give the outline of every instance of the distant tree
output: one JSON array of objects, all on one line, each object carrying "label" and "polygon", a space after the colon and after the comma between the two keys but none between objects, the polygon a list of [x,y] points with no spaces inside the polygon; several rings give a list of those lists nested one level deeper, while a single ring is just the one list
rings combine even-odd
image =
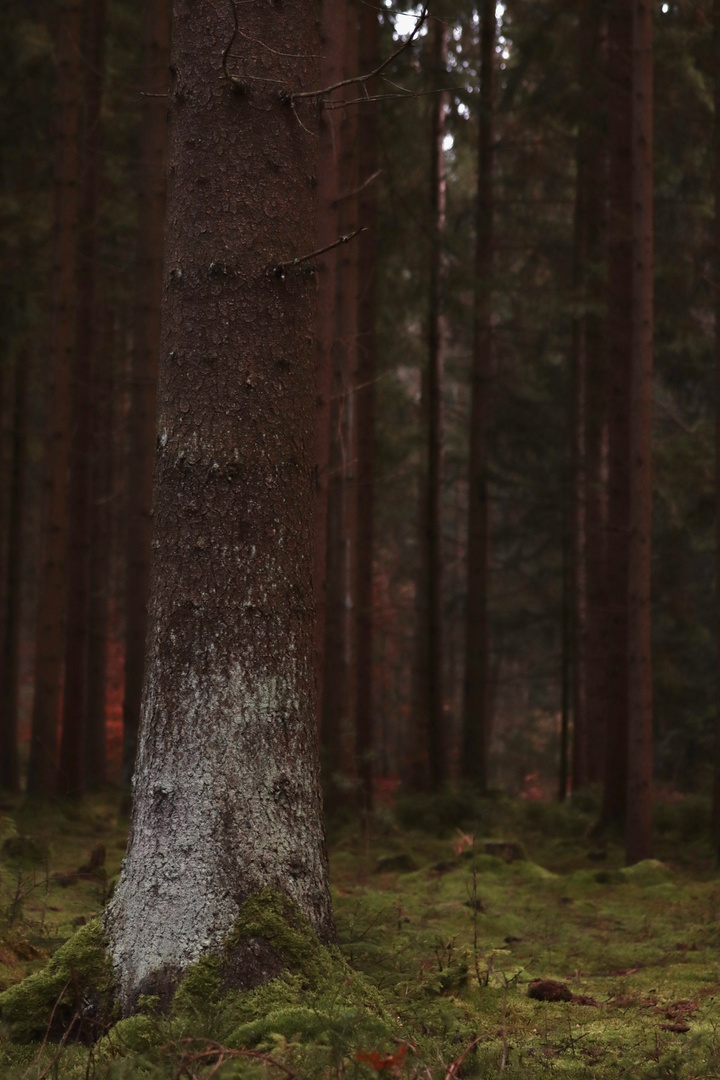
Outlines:
[{"label": "distant tree", "polygon": [[[105,923],[126,1012],[142,992],[169,996],[185,968],[205,952],[221,952],[244,900],[267,886],[293,899],[324,941],[333,934],[319,788],[314,672],[313,538],[315,417],[315,279],[304,257],[316,249],[317,98],[298,95],[319,89],[319,40],[315,4],[229,6],[222,0],[196,5],[176,0],[173,13],[172,84],[169,99],[168,200],[154,510],[155,525],[147,659],[129,849]],[[255,939],[232,945],[227,979],[239,988],[255,985],[277,973],[277,956],[264,942]]]},{"label": "distant tree", "polygon": [[[357,423],[357,515],[356,602],[356,751],[360,807],[371,811],[373,795],[375,714],[376,704],[373,681],[374,667],[374,617],[373,578],[375,524],[375,433],[377,358],[376,324],[377,226],[378,103],[370,101],[360,107],[358,139],[359,225],[367,230],[360,240],[358,275],[357,385],[355,394]],[[379,62],[379,12],[367,5],[361,5],[359,32],[359,68],[362,75],[377,69]],[[379,91],[378,79],[370,82],[367,88],[371,97]]]},{"label": "distant tree", "polygon": [[652,508],[652,414],[654,307],[653,162],[653,53],[652,44],[653,10],[650,0],[633,0],[632,113],[632,344],[629,447],[630,499],[628,556],[628,774],[626,841],[626,859],[631,864],[651,856],[653,759],[651,581]]},{"label": "distant tree", "polygon": [[716,856],[720,862],[720,0],[714,0],[713,9],[714,113],[714,207],[715,313],[714,341],[715,355],[716,412],[715,419],[715,510],[716,518],[715,591],[716,671],[717,675],[715,709],[713,799],[713,822]]},{"label": "distant tree", "polygon": [[625,819],[627,785],[628,653],[629,427],[630,374],[632,351],[632,55],[632,0],[612,0],[609,6],[608,23],[609,170],[608,207],[608,405],[609,427],[607,568],[606,607],[607,704],[604,783],[602,817],[605,822],[623,823]]},{"label": "distant tree", "polygon": [[483,791],[487,786],[487,759],[490,731],[489,654],[490,650],[488,597],[489,581],[488,449],[490,398],[493,360],[492,345],[493,196],[494,124],[493,105],[496,40],[496,6],[493,0],[485,0],[479,9],[480,27],[480,88],[478,122],[477,189],[473,345],[468,492],[469,498],[467,572],[467,598],[462,766],[462,775]]},{"label": "distant tree", "polygon": [[34,698],[27,791],[34,795],[46,796],[55,790],[57,762],[57,738],[65,643],[68,476],[70,445],[71,377],[75,339],[75,306],[77,233],[79,204],[79,129],[82,86],[81,58],[82,5],[79,0],[61,0],[58,13],[56,55],[57,79],[57,106],[55,144],[55,226],[48,335],[45,458],[43,481],[43,511],[36,633]]},{"label": "distant tree", "polygon": [[86,739],[88,715],[88,691],[90,628],[90,567],[92,520],[91,487],[95,453],[93,416],[97,405],[94,388],[98,358],[97,280],[98,274],[98,233],[102,98],[104,72],[105,0],[92,0],[87,4],[82,52],[84,83],[81,132],[81,195],[78,219],[76,330],[72,377],[72,427],[70,443],[68,550],[68,593],[62,721],[58,794],[79,797],[85,792]]}]

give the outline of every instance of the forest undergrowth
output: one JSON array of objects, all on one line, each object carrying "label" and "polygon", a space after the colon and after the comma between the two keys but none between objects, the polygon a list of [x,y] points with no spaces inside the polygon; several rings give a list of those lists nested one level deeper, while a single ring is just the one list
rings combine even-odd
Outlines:
[{"label": "forest undergrowth", "polygon": [[700,797],[656,804],[656,859],[624,869],[621,843],[592,835],[597,808],[591,794],[564,805],[501,799],[479,800],[453,793],[430,800],[407,800],[378,812],[370,822],[334,822],[329,835],[338,946],[322,949],[298,921],[289,932],[270,896],[244,913],[248,933],[267,936],[285,956],[288,973],[254,992],[227,991],[216,959],[200,962],[189,972],[168,1015],[153,998],[142,999],[139,1015],[118,1022],[109,1003],[98,916],[107,902],[123,856],[127,823],[118,817],[115,796],[97,796],[79,808],[6,810],[0,822],[0,1076],[9,1080],[82,1080],[276,1078],[304,1080],[393,1076],[433,1080],[548,1077],[695,1080],[720,1077],[720,939],[718,877],[713,865],[708,806]]}]

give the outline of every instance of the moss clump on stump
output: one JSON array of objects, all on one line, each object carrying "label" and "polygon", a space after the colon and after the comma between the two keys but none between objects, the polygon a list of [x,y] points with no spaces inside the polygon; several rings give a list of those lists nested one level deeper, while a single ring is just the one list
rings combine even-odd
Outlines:
[{"label": "moss clump on stump", "polygon": [[52,1038],[65,1032],[70,1025],[78,1025],[78,1034],[92,1038],[114,1015],[115,979],[111,960],[108,954],[101,920],[97,917],[80,929],[58,949],[44,969],[26,978],[0,995],[0,1018],[9,1025],[11,1036],[16,1042],[27,1042],[47,1035]]}]

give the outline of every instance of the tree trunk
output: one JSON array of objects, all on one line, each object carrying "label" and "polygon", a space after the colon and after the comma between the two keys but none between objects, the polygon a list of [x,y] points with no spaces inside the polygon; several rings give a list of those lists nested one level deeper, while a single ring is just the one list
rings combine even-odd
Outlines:
[{"label": "tree trunk", "polygon": [[[330,479],[330,457],[333,368],[333,348],[335,341],[335,309],[338,250],[334,247],[320,257],[318,263],[318,310],[316,384],[316,493],[314,566],[316,605],[316,674],[319,718],[323,716],[327,587],[328,527],[328,494]],[[337,110],[321,110],[318,173],[318,229],[317,248],[322,249],[334,243],[339,237],[338,201],[340,192],[339,160],[341,111]],[[346,23],[345,3],[337,0],[323,0],[321,23],[322,54],[321,61],[321,82],[323,86],[334,85],[342,80]]]},{"label": "tree trunk", "polygon": [[85,77],[83,120],[82,193],[79,213],[76,342],[73,370],[69,495],[68,590],[63,715],[58,792],[79,799],[85,791],[85,739],[87,727],[90,591],[91,486],[94,451],[93,414],[97,404],[93,395],[97,347],[96,275],[98,262],[98,229],[101,129],[104,58],[105,0],[91,0],[87,7],[83,54]]},{"label": "tree trunk", "polygon": [[607,711],[602,822],[621,824],[625,819],[627,779],[628,663],[629,416],[631,348],[632,334],[632,155],[631,108],[632,0],[611,0],[608,27],[609,65],[608,91],[610,127],[609,132],[608,267],[608,342],[609,364],[608,406],[609,428],[608,527],[606,605]]},{"label": "tree trunk", "polygon": [[[358,163],[360,190],[358,220],[367,231],[360,239],[357,349],[358,353],[356,400],[357,430],[357,520],[356,595],[356,661],[357,665],[356,746],[360,807],[366,811],[372,810],[372,797],[374,734],[373,652],[374,632],[373,603],[374,480],[376,344],[375,327],[376,308],[377,190],[372,179],[377,171],[377,103],[371,102],[361,107],[359,122]],[[359,65],[362,74],[374,70],[379,64],[379,23],[377,10],[363,4],[360,10]],[[367,88],[371,96],[379,91],[372,82]]]},{"label": "tree trunk", "polygon": [[714,89],[715,101],[714,130],[714,196],[715,200],[714,243],[715,275],[715,333],[716,395],[715,437],[715,488],[716,510],[716,625],[717,671],[718,675],[716,709],[713,804],[713,819],[716,855],[720,864],[720,0],[714,0],[713,10],[714,28],[713,46],[715,83]]},{"label": "tree trunk", "polygon": [[[237,7],[243,34],[233,32],[233,10],[222,0],[175,0],[169,141],[168,204],[154,511],[155,520],[147,660],[130,841],[120,883],[105,918],[125,1011],[132,1009],[139,993],[170,994],[182,972],[202,953],[221,951],[245,899],[269,886],[294,900],[324,941],[333,934],[318,774],[314,674],[313,513],[314,504],[315,282],[304,266],[287,265],[315,249],[317,100],[290,95],[319,88],[317,12],[313,4]],[[251,987],[278,972],[277,954],[263,940],[240,940],[225,953],[228,985]]]},{"label": "tree trunk", "polygon": [[111,527],[113,486],[117,457],[114,433],[113,399],[117,392],[114,382],[115,340],[115,313],[106,307],[103,314],[103,340],[99,351],[95,383],[94,452],[92,471],[92,536],[90,561],[87,724],[85,750],[86,781],[88,788],[100,788],[107,780],[106,734],[106,690],[110,595],[112,574],[112,542]]},{"label": "tree trunk", "polygon": [[[355,779],[355,707],[356,703],[355,582],[357,527],[357,425],[355,390],[357,362],[358,246],[356,241],[338,248],[335,294],[331,423],[330,473],[328,511],[327,596],[323,717],[323,743],[327,777],[326,789],[329,809],[349,800]],[[348,235],[357,228],[358,198],[357,138],[358,128],[356,107],[344,108],[339,126],[340,158],[338,209],[338,228],[341,235]],[[356,77],[358,70],[358,6],[354,0],[347,0],[344,42],[344,78]],[[357,96],[356,87],[349,85],[341,96],[348,100]]]},{"label": "tree trunk", "polygon": [[430,26],[433,76],[436,90],[432,111],[431,144],[430,206],[431,248],[428,324],[428,422],[427,451],[428,457],[426,529],[427,567],[427,631],[426,690],[428,725],[429,776],[432,789],[438,791],[446,779],[446,751],[444,733],[443,696],[443,594],[442,557],[443,479],[443,399],[445,348],[445,320],[443,312],[443,249],[446,208],[446,176],[443,144],[446,132],[447,93],[442,90],[447,78],[448,24],[435,17]]},{"label": "tree trunk", "polygon": [[652,487],[652,417],[654,264],[653,257],[653,87],[652,6],[649,0],[633,0],[633,215],[632,220],[633,288],[630,441],[630,501],[628,573],[629,580],[628,675],[628,774],[626,856],[629,865],[650,857],[652,844],[652,734],[651,579]]},{"label": "tree trunk", "polygon": [[80,0],[63,0],[59,10],[57,48],[57,98],[58,106],[55,149],[56,188],[55,229],[49,323],[46,440],[43,482],[43,513],[36,630],[35,687],[27,793],[46,796],[55,790],[57,735],[63,669],[66,601],[67,485],[70,447],[71,375],[75,335],[76,246],[79,199],[79,117],[81,90],[81,40],[82,12]]},{"label": "tree trunk", "polygon": [[150,0],[146,8],[145,37],[142,82],[143,89],[138,180],[138,240],[135,277],[134,337],[131,360],[130,401],[127,435],[127,539],[125,596],[125,694],[123,708],[123,783],[129,785],[135,758],[145,658],[152,527],[152,475],[156,428],[157,371],[160,346],[160,315],[165,205],[165,159],[167,132],[167,91],[170,48],[170,0]]},{"label": "tree trunk", "polygon": [[20,775],[18,749],[18,692],[21,621],[22,575],[22,538],[24,517],[27,419],[27,382],[28,360],[27,350],[23,350],[16,356],[14,378],[14,399],[8,518],[8,528],[5,570],[6,578],[2,649],[0,664],[2,695],[0,702],[0,789],[14,793],[20,792]]},{"label": "tree trunk", "polygon": [[475,266],[475,293],[468,491],[467,601],[465,656],[464,718],[462,757],[462,775],[483,792],[487,787],[487,757],[490,729],[488,592],[489,582],[488,430],[489,424],[489,399],[493,368],[492,349],[493,191],[494,134],[493,101],[496,27],[496,6],[494,0],[483,0],[480,11],[480,48],[481,56]]}]

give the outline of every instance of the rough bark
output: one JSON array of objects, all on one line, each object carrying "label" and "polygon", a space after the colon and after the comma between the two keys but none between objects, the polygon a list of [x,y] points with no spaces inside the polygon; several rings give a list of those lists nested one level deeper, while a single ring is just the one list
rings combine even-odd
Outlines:
[{"label": "rough bark", "polygon": [[94,443],[93,437],[94,386],[97,340],[96,282],[98,253],[98,229],[101,129],[100,117],[103,91],[105,14],[105,0],[91,0],[87,7],[83,46],[84,78],[81,197],[78,226],[76,337],[72,381],[72,425],[68,506],[69,530],[67,565],[68,597],[62,731],[58,780],[58,794],[79,798],[85,791],[85,739],[87,727],[90,594],[91,486]]},{"label": "rough bark", "polygon": [[160,343],[160,314],[165,206],[165,161],[168,104],[166,97],[170,51],[170,0],[150,0],[146,9],[144,53],[142,81],[143,90],[138,181],[138,240],[135,277],[134,331],[130,381],[130,405],[127,434],[127,533],[125,599],[125,690],[123,710],[123,782],[129,784],[135,758],[145,658],[152,527],[152,476],[156,423],[157,374]]},{"label": "rough bark", "polygon": [[631,0],[611,0],[608,19],[609,176],[608,207],[608,437],[608,523],[605,638],[607,705],[604,781],[602,820],[606,823],[623,823],[625,816],[627,779],[628,655],[629,411],[632,326],[631,309],[632,285],[632,182],[631,89],[632,15]]},{"label": "rough bark", "polygon": [[[282,5],[237,5],[240,34],[233,34],[233,12],[223,0],[175,0],[169,142],[168,199],[154,511],[155,520],[147,660],[128,855],[106,923],[126,1011],[141,992],[164,992],[199,954],[221,949],[245,899],[268,886],[294,899],[323,940],[333,934],[322,826],[315,715],[313,558],[315,346],[315,282],[307,267],[279,267],[315,249],[317,125],[315,99],[288,100],[291,93],[318,88],[317,6],[304,0],[288,0]],[[236,943],[231,968],[249,976],[253,970],[253,941]]]},{"label": "rough bark", "polygon": [[79,197],[79,124],[81,89],[81,0],[63,0],[59,9],[56,52],[57,62],[57,115],[55,145],[55,227],[48,340],[46,442],[43,475],[43,513],[36,630],[35,687],[27,793],[46,796],[54,791],[56,779],[57,732],[64,657],[68,475],[70,444],[70,385],[75,329],[76,244]]},{"label": "rough bark", "polygon": [[633,275],[632,280],[632,345],[630,419],[630,502],[628,560],[629,597],[628,654],[628,785],[626,831],[626,859],[631,864],[650,857],[652,844],[652,731],[651,578],[652,489],[652,418],[654,262],[653,257],[653,85],[652,6],[649,0],[633,0],[633,86],[632,135],[633,139],[632,228]]},{"label": "rough bark", "polygon": [[[330,467],[331,407],[333,376],[333,347],[335,339],[335,306],[338,251],[334,247],[319,258],[317,279],[318,307],[316,377],[316,495],[314,564],[316,607],[316,674],[319,718],[323,715],[327,586],[328,522],[328,496]],[[341,111],[337,110],[321,110],[318,169],[318,230],[317,249],[323,249],[331,245],[339,238],[338,200],[340,192],[339,160]],[[345,3],[337,0],[323,0],[321,20],[321,82],[323,86],[334,85],[342,80],[346,23]]]},{"label": "rough bark", "polygon": [[8,515],[7,546],[5,567],[6,585],[4,592],[4,610],[2,650],[0,657],[0,788],[15,793],[20,791],[20,776],[18,746],[18,691],[21,625],[22,559],[22,536],[24,516],[27,420],[27,382],[28,360],[27,350],[23,350],[16,356],[14,378],[14,398]]},{"label": "rough bark", "polygon": [[[357,520],[356,597],[356,654],[357,660],[356,747],[360,808],[366,811],[372,810],[374,727],[373,646],[374,638],[373,591],[375,390],[376,368],[376,337],[375,333],[377,228],[377,189],[371,179],[377,173],[377,103],[373,102],[362,107],[359,119],[358,147],[359,197],[358,222],[368,230],[360,239],[357,349],[358,353],[356,399],[357,429]],[[377,10],[363,5],[360,11],[359,66],[362,73],[374,70],[379,64],[379,22]],[[379,89],[370,83],[367,90],[371,96]]]},{"label": "rough bark", "polygon": [[487,788],[487,756],[490,729],[488,592],[489,576],[488,435],[492,370],[493,173],[494,145],[493,106],[496,24],[496,6],[493,0],[483,0],[480,12],[480,46],[481,56],[475,263],[475,281],[468,495],[467,595],[462,775],[482,791]]}]

